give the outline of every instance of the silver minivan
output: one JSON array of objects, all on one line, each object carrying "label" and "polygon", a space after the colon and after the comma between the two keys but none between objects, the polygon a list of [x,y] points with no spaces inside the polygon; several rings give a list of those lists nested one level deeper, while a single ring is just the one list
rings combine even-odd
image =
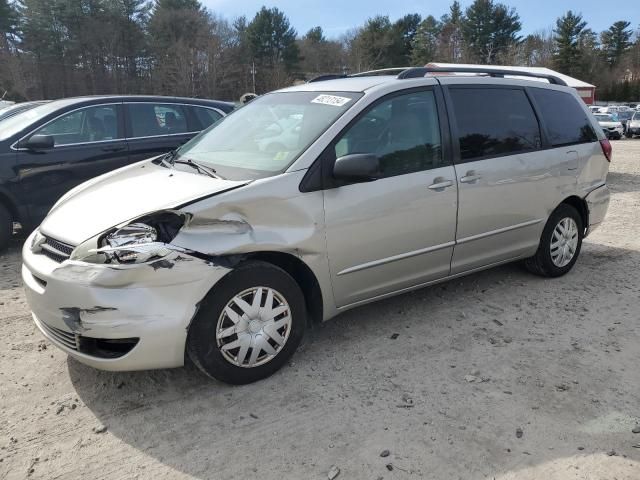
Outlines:
[{"label": "silver minivan", "polygon": [[264,95],[232,113],[172,153],[128,166],[84,183],[66,194],[24,244],[22,276],[35,323],[48,340],[81,362],[104,370],[133,370],[182,366],[187,355],[206,375],[237,385],[264,378],[279,369],[294,353],[309,322],[325,320],[358,305],[509,262],[520,261],[534,273],[553,278],[567,273],[577,261],[583,238],[603,220],[610,200],[606,180],[612,148],[579,95],[554,76],[528,79],[529,74],[493,70],[412,68],[395,75],[368,75],[316,81]]}]

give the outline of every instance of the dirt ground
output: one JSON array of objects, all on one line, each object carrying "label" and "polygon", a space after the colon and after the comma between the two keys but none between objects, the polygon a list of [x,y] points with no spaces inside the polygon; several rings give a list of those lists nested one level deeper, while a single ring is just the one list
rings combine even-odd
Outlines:
[{"label": "dirt ground", "polygon": [[20,283],[19,240],[0,259],[0,479],[247,479],[325,479],[339,470],[338,479],[564,479],[640,480],[640,435],[631,432],[640,421],[640,139],[616,141],[609,182],[613,195],[607,220],[585,243],[577,265],[568,276],[550,281],[533,276],[513,264],[353,310],[310,331],[291,364],[269,379],[244,387],[232,387],[207,380],[192,365],[181,369],[130,373],[103,373],[76,363],[43,339],[31,321]]}]

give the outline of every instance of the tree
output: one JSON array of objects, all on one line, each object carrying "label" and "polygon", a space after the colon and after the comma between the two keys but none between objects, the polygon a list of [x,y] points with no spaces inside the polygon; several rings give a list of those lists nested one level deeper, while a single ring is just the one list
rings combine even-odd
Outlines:
[{"label": "tree", "polygon": [[445,15],[441,18],[441,29],[439,37],[438,57],[449,62],[458,63],[462,60],[463,52],[463,45],[462,24],[464,20],[464,15],[461,8],[460,3],[456,0],[451,5],[449,14]]},{"label": "tree", "polygon": [[248,25],[246,33],[250,51],[257,64],[273,71],[283,68],[288,75],[297,67],[299,59],[299,51],[295,41],[297,34],[284,13],[275,7],[269,9],[263,7]]},{"label": "tree", "polygon": [[522,43],[521,56],[518,63],[528,66],[553,67],[554,44],[553,33],[549,30],[537,32],[526,37]]},{"label": "tree", "polygon": [[631,40],[633,32],[630,28],[631,23],[627,21],[617,21],[605,31],[601,34],[602,50],[605,59],[610,67],[615,67],[620,63],[626,53],[629,51],[633,44]]},{"label": "tree", "polygon": [[476,0],[467,8],[462,25],[462,33],[469,53],[474,61],[493,65],[499,55],[504,52],[514,43],[518,43],[521,39],[517,34],[521,29],[521,24],[518,15],[513,8],[511,9],[502,4],[496,4],[491,0]]},{"label": "tree", "polygon": [[391,23],[388,16],[377,16],[367,20],[355,39],[358,45],[354,47],[362,51],[362,69],[369,70],[383,68],[391,66],[391,59],[389,54],[392,41],[391,32]]},{"label": "tree", "polygon": [[207,42],[210,35],[210,17],[205,8],[196,0],[156,0],[149,23],[149,31],[151,46],[151,53],[153,60],[154,82],[156,91],[163,94],[196,96],[202,85],[205,81],[207,57],[206,59]]},{"label": "tree", "polygon": [[572,76],[578,76],[580,73],[580,63],[582,55],[582,51],[579,44],[582,33],[586,26],[586,22],[582,18],[581,14],[575,14],[569,10],[565,15],[557,19],[554,34],[554,38],[556,45],[556,51],[554,61],[555,68],[562,73]]},{"label": "tree", "polygon": [[389,42],[389,50],[386,56],[388,62],[387,66],[393,67],[398,66],[409,66],[412,58],[412,54],[413,42],[421,22],[421,16],[418,14],[408,14],[393,23],[388,33],[390,37]]},{"label": "tree", "polygon": [[412,64],[418,66],[424,65],[437,59],[438,45],[439,37],[442,30],[442,25],[433,16],[429,15],[421,23],[413,40],[412,47]]},{"label": "tree", "polygon": [[339,42],[327,40],[321,27],[318,26],[311,29],[300,39],[298,43],[301,56],[301,68],[307,78],[312,77],[324,73],[333,73],[342,69],[342,46]]}]

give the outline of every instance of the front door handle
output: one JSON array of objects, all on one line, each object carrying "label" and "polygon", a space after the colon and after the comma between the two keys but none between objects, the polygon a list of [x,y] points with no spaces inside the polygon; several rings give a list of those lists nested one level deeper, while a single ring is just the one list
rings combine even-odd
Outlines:
[{"label": "front door handle", "polygon": [[478,180],[482,178],[481,176],[476,174],[474,170],[466,172],[465,176],[461,177],[460,180],[461,183],[474,183],[478,181]]},{"label": "front door handle", "polygon": [[428,186],[429,189],[434,190],[442,190],[453,185],[453,183],[451,180],[437,179],[435,179],[440,181],[438,181]]}]

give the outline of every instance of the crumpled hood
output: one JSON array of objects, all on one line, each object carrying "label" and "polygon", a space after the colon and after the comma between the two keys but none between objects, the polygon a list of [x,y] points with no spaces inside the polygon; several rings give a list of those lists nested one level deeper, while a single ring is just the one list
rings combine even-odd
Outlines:
[{"label": "crumpled hood", "polygon": [[247,183],[247,181],[234,181],[218,179],[193,172],[168,168],[145,161],[106,174],[81,184],[66,195],[54,206],[40,226],[42,232],[66,243],[77,245],[98,234],[121,223],[148,213],[169,208],[174,208],[184,203],[228,190]]}]

